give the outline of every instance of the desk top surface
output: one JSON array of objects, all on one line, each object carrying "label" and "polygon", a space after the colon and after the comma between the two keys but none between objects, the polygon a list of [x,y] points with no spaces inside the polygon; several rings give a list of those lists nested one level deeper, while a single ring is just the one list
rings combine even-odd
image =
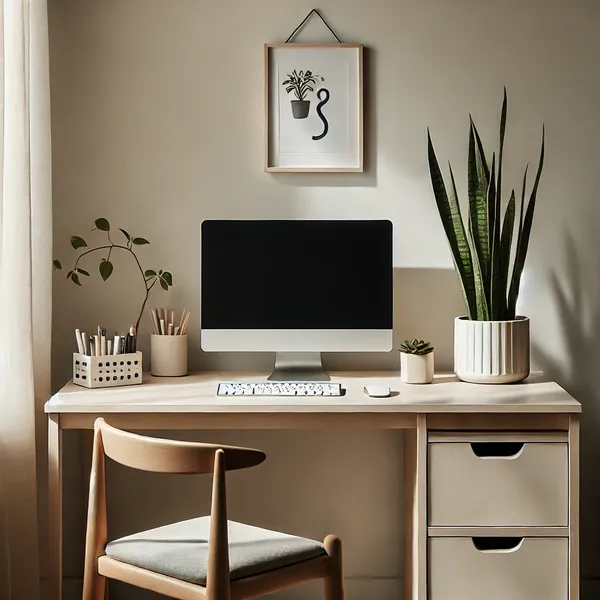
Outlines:
[{"label": "desk top surface", "polygon": [[[357,413],[581,413],[581,405],[556,383],[537,374],[531,375],[525,383],[507,385],[492,385],[470,384],[459,381],[452,375],[437,375],[433,383],[428,385],[411,385],[402,383],[397,372],[358,372],[330,373],[332,381],[341,383],[346,392],[344,396],[336,397],[304,396],[284,397],[216,396],[218,382],[266,380],[266,374],[224,371],[226,372],[196,372],[180,378],[154,377],[144,372],[143,384],[111,388],[87,389],[69,382],[45,404],[45,413]],[[363,387],[370,384],[382,384],[391,386],[392,394],[389,398],[371,398],[364,393]]]}]

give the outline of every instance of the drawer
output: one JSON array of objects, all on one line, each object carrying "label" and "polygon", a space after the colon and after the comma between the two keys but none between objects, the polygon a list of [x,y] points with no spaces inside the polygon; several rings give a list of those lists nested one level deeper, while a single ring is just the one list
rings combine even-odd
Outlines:
[{"label": "drawer", "polygon": [[568,538],[429,538],[429,600],[525,600],[568,600]]},{"label": "drawer", "polygon": [[568,526],[568,444],[560,442],[529,442],[501,441],[500,437],[497,441],[457,442],[433,442],[428,445],[429,486],[428,511],[429,526]]}]

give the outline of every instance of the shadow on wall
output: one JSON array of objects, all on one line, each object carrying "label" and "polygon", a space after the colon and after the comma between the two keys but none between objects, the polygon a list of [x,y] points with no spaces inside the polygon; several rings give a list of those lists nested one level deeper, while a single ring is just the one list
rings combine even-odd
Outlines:
[{"label": "shadow on wall", "polygon": [[582,579],[597,574],[600,561],[600,545],[598,541],[600,533],[600,472],[597,468],[597,458],[600,452],[600,439],[597,434],[600,429],[600,387],[598,383],[598,370],[600,363],[600,305],[597,300],[600,287],[600,256],[594,258],[597,267],[591,270],[587,268],[582,278],[582,262],[573,237],[566,235],[566,277],[562,284],[555,270],[550,275],[549,290],[553,297],[561,330],[560,334],[564,347],[562,354],[567,360],[559,360],[537,342],[532,345],[533,359],[544,371],[583,404],[581,458],[581,519]]},{"label": "shadow on wall", "polygon": [[[464,303],[457,278],[453,269],[396,268],[394,272],[394,349],[389,353],[346,353],[324,354],[323,359],[324,367],[328,370],[397,370],[399,366],[398,350],[400,343],[406,339],[417,337],[431,341],[435,348],[436,356],[436,370],[453,371],[453,321],[455,317],[464,313]],[[209,370],[254,370],[263,372],[271,370],[274,365],[274,355],[270,353],[207,353],[201,352],[201,368]]]}]

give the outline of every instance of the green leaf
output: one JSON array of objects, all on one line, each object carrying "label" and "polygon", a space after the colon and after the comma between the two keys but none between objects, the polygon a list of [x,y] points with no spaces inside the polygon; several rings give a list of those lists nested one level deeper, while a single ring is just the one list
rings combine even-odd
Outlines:
[{"label": "green leaf", "polygon": [[162,278],[166,281],[169,286],[171,286],[173,285],[172,278],[172,274],[169,272],[165,271],[162,275]]},{"label": "green leaf", "polygon": [[72,236],[71,239],[71,244],[74,249],[77,249],[83,247],[87,247],[87,244],[83,238],[76,236]]},{"label": "green leaf", "polygon": [[107,219],[103,218],[99,218],[95,220],[95,225],[97,229],[107,232],[110,231],[110,225]]},{"label": "green leaf", "polygon": [[[482,167],[484,159],[481,155],[475,140],[475,125],[471,119],[469,136],[468,179],[469,211],[469,226],[474,248],[474,265],[478,263],[476,269],[480,273],[475,275],[481,280],[480,284],[484,295],[485,307],[484,313],[488,313],[489,301],[489,285],[491,272],[490,265],[490,246],[488,216],[488,200],[487,196],[488,186],[488,180]],[[485,319],[477,315],[480,321]],[[478,306],[480,301],[478,297]]]},{"label": "green leaf", "polygon": [[129,242],[131,239],[131,238],[130,234],[126,231],[124,229],[120,228],[120,230]]},{"label": "green leaf", "polygon": [[162,277],[158,279],[160,280],[159,281],[161,286],[164,290],[168,290],[168,284]]},{"label": "green leaf", "polygon": [[[513,189],[504,215],[504,219],[502,229],[500,246],[502,277],[502,288],[505,294],[506,294],[511,253],[515,216],[515,193]],[[509,307],[507,305],[506,312],[503,318],[507,320],[514,320],[514,314],[511,314]]]},{"label": "green leaf", "polygon": [[83,269],[78,267],[75,271],[80,274],[86,276],[90,276],[89,272]]},{"label": "green leaf", "polygon": [[[495,235],[496,225],[494,223],[494,234],[492,240],[491,269],[490,296],[490,320],[503,320],[503,316],[506,309],[506,292],[505,288],[502,284],[502,266],[500,246],[500,235]],[[499,204],[499,200],[496,195],[495,160],[495,153],[492,159],[492,167],[490,177],[488,192],[488,203],[494,205]],[[499,225],[497,226],[498,232],[500,231]]]},{"label": "green leaf", "polygon": [[516,313],[516,303],[518,299],[521,278],[528,249],[538,188],[544,164],[545,150],[545,128],[543,128],[542,135],[542,139],[539,163],[534,184],[523,221],[523,225],[518,239],[516,255],[509,294],[509,310]]},{"label": "green leaf", "polygon": [[131,240],[133,244],[138,245],[142,245],[151,243],[149,241],[143,238],[134,238]]},{"label": "green leaf", "polygon": [[53,259],[53,264],[54,268],[58,270],[62,270],[62,265],[59,260],[55,259],[54,261]]},{"label": "green leaf", "polygon": [[113,271],[113,265],[110,261],[103,259],[99,266],[99,271],[102,278],[105,281],[110,277]]},{"label": "green leaf", "polygon": [[154,277],[157,275],[155,271],[153,270],[146,270],[144,274],[145,277]]},{"label": "green leaf", "polygon": [[501,112],[500,129],[500,142],[498,160],[498,169],[496,189],[496,196],[497,200],[496,207],[495,234],[499,239],[501,234],[500,229],[501,205],[502,201],[502,181],[503,163],[504,145],[507,116],[507,97],[506,88],[504,88],[503,100]]},{"label": "green leaf", "polygon": [[476,127],[472,119],[471,118],[471,122],[473,127],[473,131],[475,135],[475,139],[478,151],[478,156],[481,160],[481,164],[479,166],[482,170],[486,180],[489,181],[490,177],[490,171],[485,154],[482,142]]},{"label": "green leaf", "polygon": [[448,197],[446,189],[428,129],[428,158],[431,181],[438,210],[450,247],[455,266],[461,285],[468,315],[471,320],[476,314],[476,300],[472,258],[456,195]]},{"label": "green leaf", "polygon": [[75,273],[73,273],[71,277],[72,280],[76,285],[81,286],[81,284],[78,275]]}]

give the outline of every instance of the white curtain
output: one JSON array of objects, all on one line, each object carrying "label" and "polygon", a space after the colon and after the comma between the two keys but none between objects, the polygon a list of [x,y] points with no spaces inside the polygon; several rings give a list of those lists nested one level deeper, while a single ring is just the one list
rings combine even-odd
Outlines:
[{"label": "white curtain", "polygon": [[46,513],[45,487],[46,481],[45,424],[43,404],[50,394],[52,227],[49,76],[47,7],[46,0],[3,0],[1,83],[3,89],[1,146],[0,251],[0,600],[40,600],[40,572],[45,571]]}]

